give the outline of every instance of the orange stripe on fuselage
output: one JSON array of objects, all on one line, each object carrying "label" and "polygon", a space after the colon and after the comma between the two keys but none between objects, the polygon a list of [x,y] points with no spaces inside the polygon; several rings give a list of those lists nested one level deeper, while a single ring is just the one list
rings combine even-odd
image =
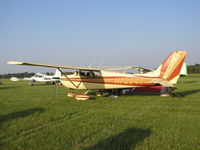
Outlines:
[{"label": "orange stripe on fuselage", "polygon": [[151,86],[156,84],[150,82],[151,80],[151,78],[147,78],[133,77],[135,78],[127,77],[99,77],[91,78],[83,77],[81,78],[68,78],[70,79],[65,78],[61,78],[60,80],[65,81],[69,81],[71,80],[73,82],[93,83],[100,84],[108,84],[119,85],[136,86]]}]

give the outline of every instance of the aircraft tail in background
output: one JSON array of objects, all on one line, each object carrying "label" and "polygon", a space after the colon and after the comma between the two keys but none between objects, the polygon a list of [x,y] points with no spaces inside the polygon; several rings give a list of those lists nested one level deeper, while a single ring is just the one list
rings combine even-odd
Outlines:
[{"label": "aircraft tail in background", "polygon": [[61,73],[57,68],[54,75],[54,77],[60,78],[61,77]]}]

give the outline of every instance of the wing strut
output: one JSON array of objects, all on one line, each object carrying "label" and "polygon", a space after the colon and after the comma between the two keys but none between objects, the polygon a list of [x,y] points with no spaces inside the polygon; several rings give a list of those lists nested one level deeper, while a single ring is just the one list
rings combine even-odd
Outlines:
[{"label": "wing strut", "polygon": [[80,84],[78,86],[71,80],[69,79],[71,78],[68,78],[66,74],[59,68],[56,68],[69,80],[78,90],[78,88]]}]

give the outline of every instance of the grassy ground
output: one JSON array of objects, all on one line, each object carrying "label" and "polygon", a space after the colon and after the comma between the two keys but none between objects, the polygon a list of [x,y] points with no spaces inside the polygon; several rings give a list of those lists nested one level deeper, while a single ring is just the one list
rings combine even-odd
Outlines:
[{"label": "grassy ground", "polygon": [[[188,75],[190,76],[180,78],[177,88],[174,92],[176,93],[175,97],[161,97],[154,95],[147,95],[143,96],[139,95],[123,96],[116,98],[111,98],[107,97],[103,98],[99,97],[92,100],[81,102],[67,96],[67,90],[63,86],[59,86],[57,92],[54,86],[41,84],[34,86],[28,86],[28,82],[13,82],[6,80],[1,81],[5,84],[0,86],[0,150],[12,149],[19,150],[25,149],[26,150],[58,150],[91,150],[95,149],[102,150],[200,150],[200,75]],[[57,93],[55,100],[52,100],[54,91]]]}]

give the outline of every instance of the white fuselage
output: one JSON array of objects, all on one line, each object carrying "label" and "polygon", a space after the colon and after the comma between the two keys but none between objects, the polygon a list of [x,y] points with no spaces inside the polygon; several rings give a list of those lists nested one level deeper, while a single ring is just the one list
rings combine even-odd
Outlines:
[{"label": "white fuselage", "polygon": [[140,77],[136,75],[123,73],[114,72],[106,71],[100,71],[102,72],[98,72],[98,75],[96,74],[92,76],[88,75],[73,74],[73,75],[62,76],[60,79],[61,82],[65,87],[73,89],[113,89],[126,88],[139,87],[146,86],[150,86],[155,85],[149,82],[151,79]]}]

